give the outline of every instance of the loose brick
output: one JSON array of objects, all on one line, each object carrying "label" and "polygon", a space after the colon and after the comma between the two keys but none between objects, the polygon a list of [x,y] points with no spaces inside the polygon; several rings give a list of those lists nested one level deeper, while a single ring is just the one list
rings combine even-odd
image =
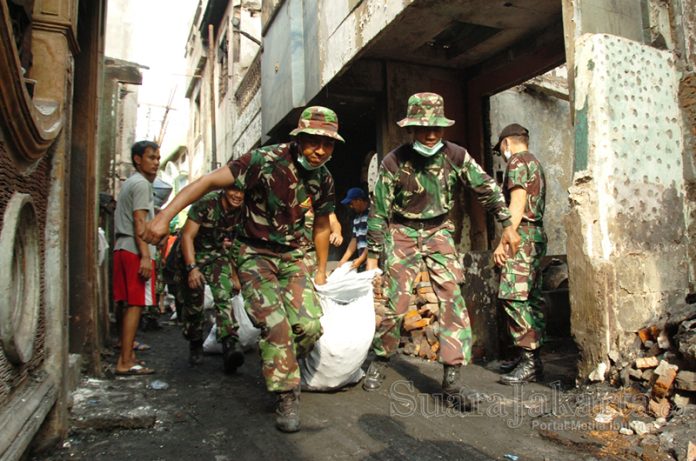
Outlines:
[{"label": "loose brick", "polygon": [[696,372],[680,370],[677,375],[675,384],[675,388],[682,390],[691,391],[696,391]]},{"label": "loose brick", "polygon": [[676,365],[672,365],[665,361],[661,361],[659,365],[655,370],[655,374],[658,376],[652,389],[653,396],[657,398],[664,398],[669,394],[677,375],[678,368]]},{"label": "loose brick", "polygon": [[425,327],[431,322],[431,318],[421,318],[421,319],[413,321],[408,323],[404,323],[404,330],[409,331],[426,328]]},{"label": "loose brick", "polygon": [[670,409],[670,404],[667,398],[662,398],[657,400],[650,400],[649,405],[649,409],[652,414],[657,418],[665,418],[669,415]]},{"label": "loose brick", "polygon": [[652,336],[649,328],[643,328],[637,332],[637,334],[643,344],[645,344],[647,340],[648,341],[652,340]]},{"label": "loose brick", "polygon": [[654,368],[658,366],[659,362],[657,358],[655,357],[640,357],[642,358],[637,358],[635,364],[636,368],[641,369]]}]

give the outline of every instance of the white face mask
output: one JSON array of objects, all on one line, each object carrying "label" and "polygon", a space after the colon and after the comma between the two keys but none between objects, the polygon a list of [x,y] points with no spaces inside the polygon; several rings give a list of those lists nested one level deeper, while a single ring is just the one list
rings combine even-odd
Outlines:
[{"label": "white face mask", "polygon": [[504,158],[505,156],[506,161],[509,160],[512,154],[510,150],[508,149],[507,149],[503,152]]},{"label": "white face mask", "polygon": [[413,149],[421,155],[425,157],[430,157],[436,154],[445,144],[440,139],[433,147],[429,148],[416,140],[413,143]]},{"label": "white face mask", "polygon": [[320,164],[320,165],[315,166],[311,165],[305,156],[301,154],[299,154],[299,156],[298,161],[303,168],[309,171],[312,171],[318,169],[325,164],[328,159]]}]

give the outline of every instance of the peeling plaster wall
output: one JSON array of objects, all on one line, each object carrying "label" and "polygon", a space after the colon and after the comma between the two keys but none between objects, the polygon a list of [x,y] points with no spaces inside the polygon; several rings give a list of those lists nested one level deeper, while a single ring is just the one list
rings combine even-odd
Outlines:
[{"label": "peeling plaster wall", "polygon": [[329,2],[319,2],[319,22],[322,28],[319,33],[320,39],[320,49],[319,53],[321,65],[321,87],[325,86],[348,62],[355,58],[358,52],[384,29],[410,4],[413,0],[364,0],[355,8],[351,12],[348,0],[340,2],[337,0]]},{"label": "peeling plaster wall", "polygon": [[244,111],[239,116],[235,125],[233,146],[232,153],[232,158],[237,158],[247,152],[258,144],[259,144],[262,136],[261,109],[261,92],[258,91]]},{"label": "peeling plaster wall", "polygon": [[680,81],[679,100],[682,111],[685,128],[684,133],[684,148],[683,155],[687,217],[687,234],[689,241],[688,250],[689,272],[689,283],[690,291],[696,291],[696,73],[690,72]]},{"label": "peeling plaster wall", "polygon": [[[519,86],[498,94],[490,98],[491,145],[495,145],[502,128],[511,123],[520,123],[530,130],[530,150],[539,160],[544,168],[547,184],[546,207],[543,225],[549,238],[547,255],[566,255],[566,233],[564,219],[569,209],[567,197],[572,180],[572,157],[570,123],[570,107],[567,101],[540,93],[525,90],[525,86]],[[496,177],[503,175],[507,165],[501,156],[494,156],[493,170]]]},{"label": "peeling plaster wall", "polygon": [[683,297],[687,281],[683,167],[682,162],[682,121],[678,103],[679,75],[671,54],[624,38],[601,34],[585,34],[575,42],[575,175],[571,195],[571,211],[567,223],[572,313],[572,332],[583,353],[579,369],[580,377],[587,377],[600,362],[608,362],[607,354],[614,349],[620,353],[631,347],[632,333],[653,321],[676,300]]},{"label": "peeling plaster wall", "polygon": [[689,283],[690,291],[696,291],[696,74],[694,67],[696,63],[696,0],[680,0],[681,11],[676,11],[677,35],[682,33],[681,54],[685,60],[681,62],[685,70],[679,89],[679,100],[684,122],[684,152],[683,156],[686,197],[687,219],[687,233],[689,240],[688,258],[689,264]]}]

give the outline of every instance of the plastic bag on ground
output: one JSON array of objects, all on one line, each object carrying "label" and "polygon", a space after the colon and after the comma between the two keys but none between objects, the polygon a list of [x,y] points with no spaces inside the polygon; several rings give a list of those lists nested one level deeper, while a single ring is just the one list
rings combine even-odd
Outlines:
[{"label": "plastic bag on ground", "polygon": [[303,389],[318,391],[328,391],[359,382],[365,376],[361,366],[366,358],[372,342],[375,330],[375,317],[373,287],[372,282],[375,276],[382,273],[379,269],[359,273],[350,269],[350,262],[338,267],[328,278],[325,285],[315,286],[323,311],[321,322],[323,329],[323,334],[308,357],[300,361]]},{"label": "plastic bag on ground", "polygon": [[249,348],[253,346],[257,343],[260,334],[260,330],[253,325],[244,307],[244,301],[242,295],[238,294],[232,298],[233,313],[234,317],[239,325],[238,332],[239,341],[243,348]]}]

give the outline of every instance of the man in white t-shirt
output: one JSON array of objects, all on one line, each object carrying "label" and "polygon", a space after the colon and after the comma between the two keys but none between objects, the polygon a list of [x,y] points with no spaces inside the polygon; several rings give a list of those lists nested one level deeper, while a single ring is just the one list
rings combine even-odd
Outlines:
[{"label": "man in white t-shirt", "polygon": [[159,145],[150,141],[138,141],[131,147],[131,158],[136,171],[124,182],[120,191],[114,216],[115,233],[113,283],[114,301],[123,304],[120,338],[121,348],[115,371],[116,375],[129,375],[152,374],[154,370],[141,365],[136,359],[133,347],[142,309],[157,304],[155,292],[155,247],[148,244],[137,236],[139,231],[144,228],[145,222],[154,219],[154,200],[152,184],[158,171],[160,159]]}]

